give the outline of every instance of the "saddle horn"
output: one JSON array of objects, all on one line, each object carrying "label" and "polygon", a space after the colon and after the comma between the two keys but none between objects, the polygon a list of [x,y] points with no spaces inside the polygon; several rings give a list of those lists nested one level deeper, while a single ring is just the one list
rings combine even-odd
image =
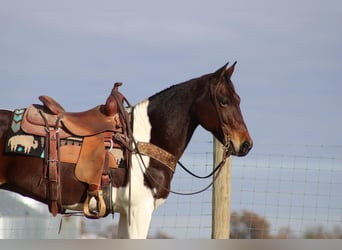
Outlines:
[{"label": "saddle horn", "polygon": [[104,111],[107,116],[114,116],[117,112],[118,114],[118,106],[116,101],[114,97],[114,95],[119,95],[121,101],[123,102],[124,98],[123,97],[118,90],[118,88],[124,83],[120,82],[117,82],[115,83],[110,95],[109,96],[106,101],[106,103],[104,107]]}]

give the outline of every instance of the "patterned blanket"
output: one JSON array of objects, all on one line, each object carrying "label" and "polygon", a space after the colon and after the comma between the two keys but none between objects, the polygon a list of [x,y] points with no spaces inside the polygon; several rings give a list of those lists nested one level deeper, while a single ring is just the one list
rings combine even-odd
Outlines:
[{"label": "patterned blanket", "polygon": [[21,122],[26,109],[16,109],[13,113],[13,117],[8,131],[5,150],[8,153],[13,153],[27,155],[44,158],[45,138],[38,136],[24,133],[21,128]]}]

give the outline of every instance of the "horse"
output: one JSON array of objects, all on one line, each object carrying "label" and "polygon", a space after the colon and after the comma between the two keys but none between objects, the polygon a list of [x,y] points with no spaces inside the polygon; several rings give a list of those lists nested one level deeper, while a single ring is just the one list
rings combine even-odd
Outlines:
[{"label": "horse", "polygon": [[[237,62],[228,67],[228,63],[215,71],[171,86],[132,106],[130,126],[133,134],[134,142],[150,143],[158,147],[159,152],[171,157],[172,161],[176,162],[180,159],[188,144],[196,128],[200,126],[214,135],[222,144],[226,151],[226,156],[246,156],[252,147],[253,142],[243,118],[240,108],[240,97],[236,92],[231,78]],[[112,212],[120,214],[118,229],[118,238],[131,238],[138,239],[147,237],[152,216],[154,210],[164,203],[170,192],[170,188],[174,170],[167,167],[165,163],[148,154],[142,155],[133,150],[130,159],[130,169],[123,167],[110,170],[111,178],[111,185],[110,196],[112,207]],[[26,196],[48,205],[47,193],[49,189],[42,179],[44,159],[37,157],[5,153],[6,138],[13,114],[11,110],[0,110],[0,188]],[[80,211],[84,207],[88,185],[75,177],[75,165],[62,162],[60,166],[60,182],[63,211]],[[90,202],[90,206],[96,206],[96,202]]]}]

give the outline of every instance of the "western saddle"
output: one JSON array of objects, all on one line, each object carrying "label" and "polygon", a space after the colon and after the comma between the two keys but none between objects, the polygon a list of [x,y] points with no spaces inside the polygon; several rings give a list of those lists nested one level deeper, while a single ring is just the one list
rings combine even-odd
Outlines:
[{"label": "western saddle", "polygon": [[[110,179],[109,168],[117,168],[122,162],[127,166],[129,150],[125,150],[131,145],[131,137],[128,131],[130,117],[128,112],[124,109],[124,102],[131,106],[123,95],[117,90],[123,83],[115,83],[111,92],[104,105],[99,105],[87,111],[74,113],[70,112],[66,112],[62,106],[52,98],[48,96],[38,96],[43,105],[32,105],[28,107],[23,118],[22,125],[22,130],[27,133],[41,136],[45,138],[44,165],[44,175],[48,182],[47,190],[49,210],[54,216],[58,213],[64,213],[61,200],[60,173],[60,163],[63,162],[75,164],[75,176],[80,181],[88,184],[87,195],[84,204],[84,215],[89,218],[99,218],[108,215],[108,203],[106,207],[103,190],[110,185]],[[92,198],[96,200],[97,207],[94,211],[89,209],[89,203]],[[117,149],[122,157],[116,157],[113,149]]]}]

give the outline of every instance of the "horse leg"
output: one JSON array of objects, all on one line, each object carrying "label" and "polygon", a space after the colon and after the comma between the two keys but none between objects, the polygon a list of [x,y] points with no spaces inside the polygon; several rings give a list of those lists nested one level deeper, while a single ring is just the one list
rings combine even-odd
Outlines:
[{"label": "horse leg", "polygon": [[130,225],[129,221],[128,213],[121,213],[120,216],[118,228],[118,238],[139,239],[146,239],[147,237],[154,207],[152,202],[150,203],[144,202],[146,203],[131,207],[131,212]]}]

